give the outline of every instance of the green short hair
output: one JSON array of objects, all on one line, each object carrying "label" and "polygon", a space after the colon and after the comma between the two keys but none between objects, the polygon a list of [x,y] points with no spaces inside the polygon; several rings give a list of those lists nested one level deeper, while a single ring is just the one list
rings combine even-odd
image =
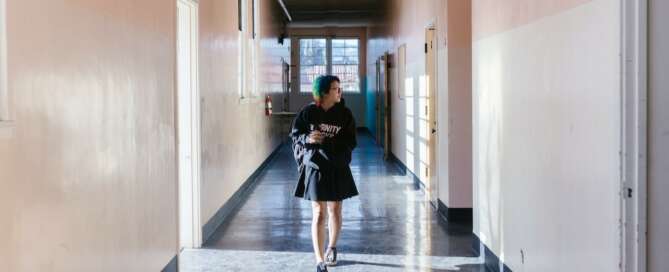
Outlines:
[{"label": "green short hair", "polygon": [[341,82],[339,78],[337,76],[329,75],[321,75],[316,78],[313,82],[312,91],[314,99],[316,103],[320,103],[323,96],[327,94],[329,92],[331,84],[335,81],[337,82]]}]

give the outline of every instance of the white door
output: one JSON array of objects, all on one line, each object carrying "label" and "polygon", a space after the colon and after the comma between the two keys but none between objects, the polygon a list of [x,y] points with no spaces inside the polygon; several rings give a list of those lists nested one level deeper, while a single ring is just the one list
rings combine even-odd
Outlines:
[{"label": "white door", "polygon": [[179,189],[179,234],[180,248],[191,248],[200,247],[202,243],[199,205],[200,163],[200,118],[199,113],[198,68],[198,4],[192,0],[177,0],[177,57],[178,129]]}]

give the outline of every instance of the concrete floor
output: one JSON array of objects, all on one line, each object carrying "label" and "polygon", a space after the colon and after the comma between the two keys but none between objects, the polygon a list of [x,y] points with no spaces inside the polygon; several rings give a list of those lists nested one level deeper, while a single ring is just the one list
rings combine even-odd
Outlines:
[{"label": "concrete floor", "polygon": [[[329,271],[467,271],[484,272],[483,260],[475,255],[472,249],[471,225],[444,222],[430,207],[411,176],[405,176],[394,163],[384,161],[382,152],[368,133],[358,133],[359,146],[354,152],[351,168],[361,195],[345,201],[343,213],[344,221],[342,233],[338,242],[339,264]],[[215,232],[203,249],[185,250],[180,257],[180,271],[316,271],[310,236],[311,210],[310,203],[292,196],[297,174],[295,164],[289,147],[285,146],[259,177],[257,186],[241,206],[236,214]]]}]

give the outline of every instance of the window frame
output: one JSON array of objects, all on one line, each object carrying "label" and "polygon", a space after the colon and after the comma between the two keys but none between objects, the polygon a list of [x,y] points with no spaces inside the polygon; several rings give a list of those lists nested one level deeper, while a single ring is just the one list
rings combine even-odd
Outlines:
[{"label": "window frame", "polygon": [[0,0],[0,125],[4,125],[11,122],[12,118],[10,110],[10,97],[8,87],[7,55],[7,21],[6,0]]},{"label": "window frame", "polygon": [[246,80],[245,81],[246,75],[246,45],[245,41],[246,37],[245,32],[247,24],[246,19],[247,4],[247,0],[238,0],[238,47],[239,51],[238,58],[238,94],[241,101],[245,98]]},{"label": "window frame", "polygon": [[326,72],[324,73],[330,74],[330,61],[329,38],[321,36],[302,36],[297,38],[297,59],[296,63],[297,67],[296,71],[297,77],[297,92],[301,94],[311,94],[311,91],[305,92],[302,91],[301,71],[302,66],[301,62],[302,58],[301,50],[302,51],[301,41],[303,40],[320,39],[324,39],[326,43],[325,44],[326,54],[325,59],[326,57]]},{"label": "window frame", "polygon": [[363,79],[362,81],[363,73],[363,43],[364,41],[362,37],[358,35],[335,35],[331,36],[321,35],[296,35],[291,37],[296,40],[297,53],[295,61],[297,78],[297,89],[293,91],[301,95],[308,96],[312,94],[309,92],[303,92],[301,89],[302,84],[301,79],[301,45],[300,41],[303,39],[326,39],[326,57],[327,61],[326,70],[326,74],[332,74],[332,40],[339,39],[354,39],[358,40],[358,71],[359,91],[344,91],[345,94],[354,95],[359,95],[363,94]]},{"label": "window frame", "polygon": [[332,48],[333,50],[332,41],[335,40],[353,40],[351,39],[357,40],[357,55],[358,59],[357,63],[358,69],[358,91],[351,91],[341,90],[345,93],[350,94],[361,94],[363,89],[362,70],[362,63],[363,65],[362,58],[362,38],[358,37],[338,36],[329,38],[329,67],[328,73],[334,75],[333,68],[333,57]]},{"label": "window frame", "polygon": [[259,0],[238,0],[238,46],[239,50],[238,59],[238,89],[239,101],[244,103],[246,102],[258,100],[260,96],[257,77],[258,77],[258,42],[259,30],[257,26],[260,15],[259,10]]}]

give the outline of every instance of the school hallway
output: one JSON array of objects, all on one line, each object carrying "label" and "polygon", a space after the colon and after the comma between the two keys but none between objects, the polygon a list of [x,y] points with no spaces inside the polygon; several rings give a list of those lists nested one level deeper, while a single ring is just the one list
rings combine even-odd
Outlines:
[{"label": "school hallway", "polygon": [[[343,229],[338,243],[339,263],[328,271],[569,272],[669,272],[669,46],[669,0],[0,0],[0,272],[219,272],[238,271],[317,272],[311,237],[312,202],[292,196],[300,176],[289,136],[294,127],[301,131],[299,141],[307,141],[306,131],[345,141],[324,142],[321,149],[337,171],[320,171],[316,149],[305,148],[298,156],[312,152],[303,177],[324,187],[305,185],[309,192],[336,198],[354,192],[346,164],[350,160],[346,151],[355,130],[358,142],[350,167],[359,195],[343,202]],[[330,104],[331,90],[345,103]],[[318,78],[338,78],[329,86]]]},{"label": "school hallway", "polygon": [[[395,163],[383,160],[383,152],[368,132],[363,131],[358,134],[359,147],[354,150],[351,166],[360,195],[344,201],[342,234],[339,239],[338,248],[340,253],[338,265],[330,271],[468,271],[485,272],[483,263],[474,250],[470,223],[448,223],[430,207],[416,181]],[[249,190],[248,198],[241,203],[239,209],[212,236],[202,249],[185,250],[180,256],[180,271],[312,271],[314,264],[313,249],[311,241],[311,202],[293,197],[297,176],[297,169],[289,145],[284,145],[258,176],[255,187]]]}]

